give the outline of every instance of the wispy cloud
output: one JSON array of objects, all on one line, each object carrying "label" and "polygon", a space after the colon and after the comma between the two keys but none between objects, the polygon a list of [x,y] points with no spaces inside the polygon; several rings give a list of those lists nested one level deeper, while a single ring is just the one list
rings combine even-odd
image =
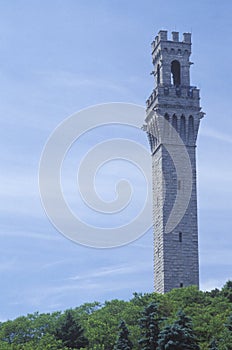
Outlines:
[{"label": "wispy cloud", "polygon": [[216,278],[218,279],[207,279],[203,281],[200,285],[202,291],[210,291],[216,288],[221,289],[222,287],[225,283],[225,278],[219,279],[221,278]]},{"label": "wispy cloud", "polygon": [[223,133],[213,129],[211,129],[208,127],[201,130],[201,135],[212,138],[228,143],[232,144],[232,137],[229,135],[225,133]]},{"label": "wispy cloud", "polygon": [[231,265],[231,245],[227,243],[227,246],[224,245],[219,243],[217,246],[212,246],[211,248],[209,244],[206,250],[206,247],[202,245],[201,254],[201,265],[206,266],[221,266],[221,268],[226,265],[229,266]]},{"label": "wispy cloud", "polygon": [[136,265],[120,265],[116,266],[104,267],[86,274],[84,275],[78,275],[69,277],[68,280],[80,280],[94,278],[99,278],[112,275],[113,276],[131,274],[140,272],[148,270],[150,266],[147,264],[139,264],[138,266]]},{"label": "wispy cloud", "polygon": [[49,241],[57,241],[61,238],[57,235],[57,236],[49,234],[45,234],[34,232],[28,232],[21,230],[14,230],[10,231],[9,229],[5,231],[5,230],[0,231],[0,237],[5,237],[10,238],[8,237],[17,238],[22,238],[35,239]]},{"label": "wispy cloud", "polygon": [[1,175],[0,178],[1,185],[0,190],[0,194],[2,198],[2,196],[13,197],[31,197],[37,195],[39,195],[39,193],[37,185],[37,178],[32,175],[35,175],[28,172],[23,172],[21,168],[19,174],[18,172],[16,177],[15,174],[8,174],[4,176]]},{"label": "wispy cloud", "polygon": [[123,91],[129,93],[125,86],[125,81],[121,84],[112,83],[112,79],[110,80],[105,79],[101,79],[92,76],[90,77],[78,75],[73,72],[69,71],[61,70],[56,71],[41,71],[37,72],[38,76],[44,84],[58,87],[67,88],[92,88],[96,89],[96,88],[100,89],[109,90],[122,93]]},{"label": "wispy cloud", "polygon": [[76,262],[75,261],[73,258],[67,258],[65,259],[61,259],[47,263],[41,266],[43,267],[40,268],[45,269],[49,269],[55,267],[67,265],[69,265]]},{"label": "wispy cloud", "polygon": [[10,271],[15,269],[16,265],[16,260],[14,259],[12,260],[0,261],[0,271],[1,273],[4,272]]},{"label": "wispy cloud", "polygon": [[[116,298],[118,290],[121,294],[123,290],[130,290],[131,295],[138,287],[138,273],[140,274],[141,282],[144,277],[144,273],[150,270],[149,264],[142,263],[137,265],[131,265],[125,264],[113,266],[103,267],[88,272],[84,271],[82,275],[76,275],[60,280],[53,280],[45,286],[39,285],[35,288],[31,289],[30,288],[22,295],[18,299],[22,303],[26,303],[29,307],[34,306],[32,308],[42,310],[46,304],[46,309],[52,309],[51,304],[64,306],[64,302],[60,300],[66,300],[68,304],[68,299],[74,295],[78,295],[77,304],[87,301],[98,300],[102,301],[103,296],[107,293],[113,293]],[[137,279],[132,277],[137,274]]]}]

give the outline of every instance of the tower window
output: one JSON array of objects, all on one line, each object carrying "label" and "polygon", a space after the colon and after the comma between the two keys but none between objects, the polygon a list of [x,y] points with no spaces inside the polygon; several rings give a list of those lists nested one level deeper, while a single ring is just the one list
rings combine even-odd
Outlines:
[{"label": "tower window", "polygon": [[157,68],[157,85],[160,84],[160,66],[158,63]]},{"label": "tower window", "polygon": [[194,121],[192,116],[189,117],[188,126],[188,140],[190,143],[193,142],[194,138]]},{"label": "tower window", "polygon": [[183,283],[180,283],[180,288],[183,288]]},{"label": "tower window", "polygon": [[187,140],[186,139],[186,121],[184,116],[182,114],[181,118],[180,129],[180,135],[183,141]]},{"label": "tower window", "polygon": [[180,77],[180,65],[179,61],[175,60],[173,61],[172,61],[171,65],[172,81],[174,86],[179,86],[181,82]]},{"label": "tower window", "polygon": [[182,240],[182,232],[179,232],[179,241],[181,244]]},{"label": "tower window", "polygon": [[174,114],[172,118],[172,125],[177,131],[177,116]]},{"label": "tower window", "polygon": [[165,115],[166,116],[164,116],[167,121],[169,121],[169,116],[166,112]]}]

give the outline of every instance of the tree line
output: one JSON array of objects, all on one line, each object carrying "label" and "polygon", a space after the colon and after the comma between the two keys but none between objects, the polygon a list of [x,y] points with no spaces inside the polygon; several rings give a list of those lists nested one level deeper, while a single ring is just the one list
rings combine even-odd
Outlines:
[{"label": "tree line", "polygon": [[41,313],[37,312],[0,323],[0,350],[69,350],[73,349],[116,350],[232,350],[232,281],[228,281],[221,290],[215,289],[210,292],[198,291],[196,287],[191,287],[175,289],[163,295],[155,293],[135,293],[130,301],[116,300],[107,301],[102,304],[98,302],[87,303],[72,309],[50,313]]}]

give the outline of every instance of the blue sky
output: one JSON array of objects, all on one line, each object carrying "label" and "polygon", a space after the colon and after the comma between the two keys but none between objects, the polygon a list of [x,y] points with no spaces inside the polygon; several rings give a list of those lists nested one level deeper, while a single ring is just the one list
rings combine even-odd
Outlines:
[{"label": "blue sky", "polygon": [[[97,0],[6,1],[0,0],[0,63],[1,169],[0,274],[1,278],[0,321],[33,311],[50,312],[76,306],[84,302],[117,298],[130,298],[133,292],[151,292],[153,288],[152,235],[151,231],[132,244],[119,248],[100,250],[84,247],[67,240],[51,225],[41,205],[38,186],[38,166],[44,144],[55,127],[67,117],[80,109],[96,104],[108,102],[127,102],[144,105],[153,88],[153,77],[149,74],[152,70],[150,44],[160,29],[176,30],[181,33],[192,31],[193,51],[191,59],[194,63],[191,67],[191,83],[201,88],[201,104],[206,115],[201,124],[197,152],[199,207],[200,266],[201,290],[221,287],[231,277],[232,171],[231,157],[232,145],[232,113],[231,109],[232,83],[231,63],[232,49],[231,3],[218,1],[161,1]],[[116,169],[114,164],[102,171],[100,178],[107,180]],[[120,171],[134,175],[132,182],[140,181],[126,165],[120,164]],[[104,195],[110,194],[111,182],[99,181],[99,191],[104,191],[105,185],[109,190]],[[66,185],[69,180],[69,173],[73,168],[72,163],[67,170]],[[141,135],[137,136],[141,143],[146,143]]]}]

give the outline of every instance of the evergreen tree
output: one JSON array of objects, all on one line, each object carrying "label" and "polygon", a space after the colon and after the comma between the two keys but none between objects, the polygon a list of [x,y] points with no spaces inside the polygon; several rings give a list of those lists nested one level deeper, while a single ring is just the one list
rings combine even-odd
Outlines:
[{"label": "evergreen tree", "polygon": [[167,325],[164,330],[160,332],[158,343],[158,350],[199,350],[199,346],[197,345],[196,338],[193,332],[191,323],[191,319],[186,316],[182,311],[178,312],[178,317],[177,321],[175,321],[173,325]]},{"label": "evergreen tree", "polygon": [[229,316],[226,324],[225,325],[226,328],[231,332],[232,332],[232,314],[229,315],[231,316]]},{"label": "evergreen tree", "polygon": [[218,350],[217,344],[215,339],[213,339],[210,344],[209,349],[210,350]]},{"label": "evergreen tree", "polygon": [[231,303],[232,301],[232,282],[230,279],[229,282],[228,280],[224,286],[223,285],[222,291],[222,295],[226,297]]},{"label": "evergreen tree", "polygon": [[228,318],[226,323],[223,325],[225,326],[224,330],[219,338],[218,347],[220,348],[221,345],[223,344],[223,345],[222,349],[231,350],[232,350],[232,314],[230,314]]},{"label": "evergreen tree", "polygon": [[157,350],[159,331],[159,324],[161,320],[161,319],[158,313],[158,304],[154,302],[152,302],[146,307],[145,308],[142,314],[142,316],[139,322],[142,337],[139,341],[139,345],[140,345],[142,350]]},{"label": "evergreen tree", "polygon": [[119,332],[117,340],[114,347],[114,350],[131,350],[132,348],[132,343],[129,338],[129,332],[127,327],[124,321],[121,321],[119,325]]},{"label": "evergreen tree", "polygon": [[73,312],[69,309],[65,314],[59,326],[56,330],[55,332],[55,336],[57,339],[62,341],[63,345],[67,347],[72,349],[76,349],[85,348],[88,344],[88,340],[84,335],[84,330],[75,318]]}]

